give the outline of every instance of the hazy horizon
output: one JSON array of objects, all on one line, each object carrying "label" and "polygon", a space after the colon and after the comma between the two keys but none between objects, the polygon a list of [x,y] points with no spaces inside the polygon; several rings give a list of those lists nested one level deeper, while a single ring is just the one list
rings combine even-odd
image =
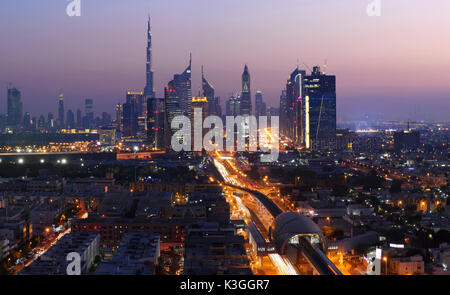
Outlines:
[{"label": "hazy horizon", "polygon": [[[141,90],[145,84],[146,16],[151,15],[153,42],[153,70],[155,74],[155,89],[157,96],[162,97],[164,87],[175,73],[181,73],[187,65],[190,51],[193,55],[193,72],[192,95],[197,94],[201,76],[200,69],[203,64],[206,77],[221,98],[223,108],[230,94],[240,90],[244,64],[248,65],[251,76],[253,102],[256,90],[262,90],[264,100],[268,106],[278,107],[280,95],[288,76],[298,64],[307,71],[315,65],[329,64],[326,73],[336,75],[337,87],[338,120],[356,120],[367,114],[373,116],[381,113],[384,120],[409,120],[448,121],[450,106],[450,33],[450,2],[443,0],[421,1],[382,1],[382,15],[378,17],[367,17],[366,7],[370,0],[315,1],[311,0],[245,0],[163,0],[150,1],[142,0],[82,0],[82,16],[69,18],[65,12],[68,1],[50,0],[40,3],[30,0],[3,0],[0,4],[0,85],[11,82],[22,91],[23,109],[35,116],[57,111],[57,99],[60,88],[64,90],[65,109],[83,109],[84,98],[93,98],[95,114],[106,111],[112,114],[116,103],[125,101],[126,90]],[[0,113],[6,113],[6,87],[0,90]]]}]

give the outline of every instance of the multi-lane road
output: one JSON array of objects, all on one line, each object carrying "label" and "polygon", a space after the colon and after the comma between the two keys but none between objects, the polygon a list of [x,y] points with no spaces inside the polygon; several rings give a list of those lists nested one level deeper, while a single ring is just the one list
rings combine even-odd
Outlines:
[{"label": "multi-lane road", "polygon": [[54,233],[52,234],[37,246],[33,249],[35,254],[22,263],[17,265],[12,268],[12,274],[17,275],[23,268],[27,267],[46,252],[59,241],[62,237],[71,232],[71,228],[69,226],[69,228],[65,230],[58,233]]}]

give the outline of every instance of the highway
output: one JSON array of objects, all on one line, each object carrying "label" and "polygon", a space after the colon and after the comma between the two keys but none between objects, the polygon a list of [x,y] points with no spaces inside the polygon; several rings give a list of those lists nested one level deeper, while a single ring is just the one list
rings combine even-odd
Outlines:
[{"label": "highway", "polygon": [[53,246],[63,237],[67,234],[71,232],[71,228],[69,226],[69,228],[57,234],[52,235],[49,239],[42,242],[42,244],[34,248],[38,251],[37,252],[36,255],[32,257],[23,263],[16,266],[14,266],[12,274],[17,275],[23,268],[27,267],[33,262],[45,253],[49,249]]},{"label": "highway", "polygon": [[[249,188],[242,184],[246,182],[240,180],[237,175],[229,172],[221,160],[230,161],[230,157],[223,157],[216,151],[214,156],[210,155],[214,165],[225,182],[224,185],[231,188],[245,192],[251,195],[261,203],[270,214],[273,220],[284,212],[272,200],[262,193]],[[337,268],[326,256],[323,252],[318,249],[313,248],[309,242],[303,238],[300,238],[297,248],[320,275],[343,275]],[[278,253],[268,255],[272,263],[281,275],[298,275],[298,272],[291,261]],[[271,225],[265,224],[263,219],[259,218],[257,214],[251,214],[252,219],[258,218],[260,220],[252,220],[256,223],[259,224],[263,223],[266,228],[270,227]],[[242,172],[238,172],[234,167],[234,170],[242,176],[247,177]]]}]

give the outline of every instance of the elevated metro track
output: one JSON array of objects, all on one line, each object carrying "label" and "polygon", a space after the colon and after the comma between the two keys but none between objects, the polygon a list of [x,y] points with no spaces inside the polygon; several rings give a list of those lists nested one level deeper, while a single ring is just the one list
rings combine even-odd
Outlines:
[{"label": "elevated metro track", "polygon": [[[327,257],[321,250],[316,247],[314,247],[309,243],[307,239],[303,237],[298,237],[298,244],[288,244],[298,250],[306,259],[320,275],[343,275],[338,269]],[[269,198],[261,192],[253,190],[243,187],[231,184],[226,183],[224,178],[221,177],[224,183],[229,187],[234,188],[238,190],[246,192],[250,194],[260,202],[267,210],[272,216],[274,220],[278,217],[287,214],[293,214],[293,212],[285,213]],[[219,170],[213,165],[216,169],[216,174],[221,175]],[[292,261],[290,262],[295,265],[296,262]],[[279,253],[281,255],[285,253]]]},{"label": "elevated metro track", "polygon": [[331,262],[323,252],[318,249],[313,247],[305,238],[299,238],[298,244],[289,244],[298,250],[320,275],[342,275],[338,268]]}]

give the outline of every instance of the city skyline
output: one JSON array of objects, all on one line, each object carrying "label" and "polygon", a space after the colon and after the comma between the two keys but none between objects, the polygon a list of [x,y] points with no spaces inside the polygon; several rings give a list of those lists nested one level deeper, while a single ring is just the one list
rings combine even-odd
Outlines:
[{"label": "city skyline", "polygon": [[[180,1],[150,4],[146,1],[134,1],[135,5],[106,5],[107,0],[84,4],[82,17],[71,18],[64,14],[65,3],[51,1],[41,4],[18,5],[10,1],[2,4],[2,22],[10,23],[11,17],[21,12],[26,21],[15,21],[14,30],[3,32],[5,42],[0,47],[0,59],[5,68],[14,70],[0,72],[0,84],[11,82],[21,90],[25,111],[33,110],[34,116],[51,111],[56,114],[59,89],[64,88],[65,108],[75,110],[82,107],[83,99],[92,98],[96,101],[96,114],[106,111],[112,114],[115,103],[124,101],[126,90],[142,90],[145,83],[145,70],[146,22],[149,13],[152,18],[154,88],[157,97],[163,97],[164,86],[174,73],[181,72],[191,51],[193,55],[192,88],[197,89],[201,84],[201,66],[203,65],[209,81],[214,85],[216,94],[225,102],[231,94],[240,89],[240,74],[247,63],[252,73],[252,93],[261,90],[268,106],[276,106],[289,74],[298,63],[305,70],[329,61],[327,71],[338,77],[338,121],[361,119],[367,114],[373,116],[382,113],[385,119],[446,121],[448,110],[448,74],[443,70],[450,61],[444,52],[450,50],[450,43],[439,36],[445,35],[448,19],[436,17],[430,20],[432,10],[415,0],[408,5],[384,3],[382,17],[369,18],[365,11],[366,3],[356,4],[356,1],[345,1],[340,8],[330,3],[330,10],[319,10],[323,5],[295,1],[284,1],[285,6],[275,8],[269,0],[253,7],[254,1],[246,2],[239,11],[234,11],[231,3],[220,2],[206,5],[205,1],[192,1],[189,5]],[[207,10],[212,12],[202,21],[188,22],[181,27],[174,19],[185,13],[195,19]],[[245,13],[254,24],[250,27],[232,21]],[[352,28],[351,23],[335,25],[349,16],[359,23],[358,29]],[[6,90],[0,93],[0,113],[5,113]],[[48,38],[48,42],[39,42],[31,52],[24,43]],[[291,16],[290,7],[299,7],[298,13],[300,20],[280,17]],[[426,22],[412,22],[419,17],[428,17]],[[171,8],[172,14],[162,17],[166,8]],[[321,26],[317,18],[325,18],[326,22]],[[283,26],[290,28],[286,32],[278,33]],[[126,14],[135,15],[131,21],[127,21]],[[441,3],[443,12],[449,4],[437,1]],[[68,38],[66,42],[56,42],[61,37]],[[17,32],[22,32],[22,38],[17,38]],[[440,70],[442,75],[430,75]],[[52,24],[60,24],[56,30]],[[266,20],[258,19],[261,14]],[[412,25],[410,32],[405,29]],[[395,37],[401,33],[403,38]],[[102,16],[94,19],[93,15]]]}]

